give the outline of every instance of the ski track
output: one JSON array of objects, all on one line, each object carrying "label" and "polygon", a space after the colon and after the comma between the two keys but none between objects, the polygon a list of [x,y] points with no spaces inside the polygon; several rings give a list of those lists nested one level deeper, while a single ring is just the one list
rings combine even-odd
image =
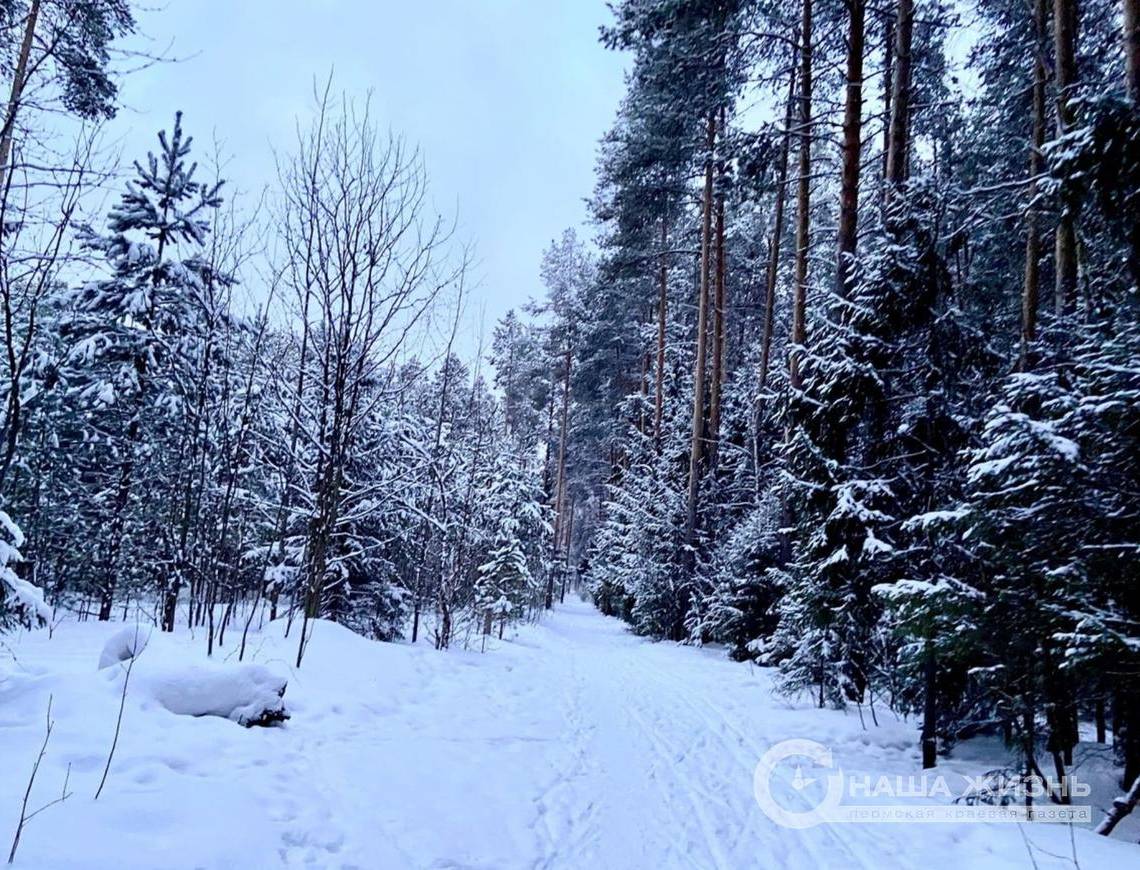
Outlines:
[{"label": "ski track", "polygon": [[[887,843],[873,827],[792,831],[774,826],[761,812],[752,795],[753,768],[770,742],[798,734],[768,734],[731,702],[733,693],[768,691],[748,668],[688,648],[646,642],[629,634],[624,625],[577,601],[563,605],[542,629],[539,647],[518,653],[508,667],[461,668],[461,673],[443,676],[426,668],[422,697],[377,714],[374,732],[362,734],[358,725],[338,734],[331,716],[309,728],[302,713],[289,728],[305,732],[291,756],[293,785],[300,793],[286,817],[281,856],[286,866],[374,867],[379,865],[466,868],[690,867],[723,870],[761,865],[821,867],[840,859],[849,867],[880,866]],[[430,857],[433,842],[460,842],[475,822],[457,815],[418,821],[377,810],[391,798],[364,794],[384,784],[354,782],[355,758],[395,739],[392,716],[414,732],[426,721],[447,725],[456,692],[486,699],[469,735],[440,729],[417,751],[426,783],[433,779],[432,758],[449,754],[441,748],[475,744],[463,762],[471,768],[462,779],[485,786],[479,796],[509,832],[497,853]],[[496,788],[503,752],[522,749],[504,789]],[[359,832],[370,814],[375,838],[356,843],[337,826]],[[789,806],[806,800],[786,780],[775,785]],[[437,684],[444,679],[467,680],[465,688]],[[434,838],[426,831],[432,825],[447,827]],[[529,789],[518,790],[528,776]]]}]

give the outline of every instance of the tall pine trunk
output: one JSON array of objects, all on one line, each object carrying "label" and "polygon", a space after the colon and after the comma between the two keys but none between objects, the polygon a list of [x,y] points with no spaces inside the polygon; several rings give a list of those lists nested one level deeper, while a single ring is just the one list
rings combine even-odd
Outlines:
[{"label": "tall pine trunk", "polygon": [[1046,65],[1047,15],[1046,0],[1034,0],[1034,29],[1035,41],[1033,63],[1032,117],[1031,146],[1029,162],[1029,205],[1026,217],[1027,229],[1024,279],[1022,297],[1020,367],[1024,370],[1029,369],[1029,346],[1036,338],[1037,315],[1039,298],[1041,242],[1038,217],[1034,203],[1038,190],[1037,180],[1044,168],[1043,148],[1046,130]]},{"label": "tall pine trunk", "polygon": [[657,338],[655,374],[654,421],[654,440],[660,444],[663,409],[663,388],[668,279],[667,272],[667,253],[668,235],[667,212],[663,211],[661,219],[661,248],[658,279],[659,287],[659,295],[657,309]]},{"label": "tall pine trunk", "polygon": [[924,652],[924,707],[921,737],[922,751],[922,765],[924,769],[935,768],[937,763],[937,664],[932,643],[927,639]]},{"label": "tall pine trunk", "polygon": [[842,164],[839,217],[837,272],[836,278],[838,295],[845,298],[850,295],[852,280],[851,269],[857,245],[859,183],[861,154],[862,106],[865,0],[847,0],[849,17],[845,107],[843,125]]},{"label": "tall pine trunk", "polygon": [[128,426],[125,450],[126,454],[121,462],[112,516],[106,535],[106,548],[101,571],[99,621],[110,621],[117,585],[119,560],[134,479],[136,446],[139,442],[141,429],[138,416],[141,412],[141,402]]},{"label": "tall pine trunk", "polygon": [[804,347],[806,340],[806,305],[809,268],[811,168],[812,120],[813,0],[803,0],[801,31],[801,62],[799,108],[799,138],[796,245],[790,342],[792,347],[789,357],[789,378],[792,389],[797,390],[801,388],[800,356],[797,348]]},{"label": "tall pine trunk", "polygon": [[[641,400],[638,404],[637,421],[637,429],[640,434],[648,434],[647,412],[649,389],[649,376],[652,354],[648,346],[641,355],[641,370],[639,379]],[[652,322],[654,318],[654,311],[652,305],[647,312],[647,321]]]},{"label": "tall pine trunk", "polygon": [[[1057,103],[1057,131],[1059,136],[1071,128],[1074,120],[1072,105],[1073,92],[1077,82],[1076,37],[1078,24],[1075,0],[1053,0]],[[1055,239],[1055,313],[1059,317],[1072,313],[1075,307],[1078,270],[1076,228],[1075,217],[1066,209],[1061,215],[1057,225]]]},{"label": "tall pine trunk", "polygon": [[[553,557],[556,562],[560,553],[565,524],[566,490],[566,464],[568,425],[568,414],[573,355],[570,341],[568,336],[564,360],[562,406],[560,411],[559,436],[559,446],[555,496],[554,552]],[[553,602],[552,588],[548,608]]]},{"label": "tall pine trunk", "polygon": [[887,11],[885,20],[883,53],[884,51],[884,81],[882,94],[884,113],[882,155],[882,177],[884,181],[884,190],[886,190],[886,180],[889,176],[889,157],[891,137],[892,95],[894,79],[893,71],[896,42],[895,33],[895,14]]},{"label": "tall pine trunk", "polygon": [[686,542],[692,544],[695,538],[697,519],[697,508],[703,452],[704,417],[710,273],[711,265],[714,155],[717,130],[716,115],[710,112],[707,122],[707,150],[702,208],[702,231],[696,338],[697,343],[694,370],[694,391],[687,499]]},{"label": "tall pine trunk", "polygon": [[894,66],[891,94],[890,126],[886,178],[889,191],[902,185],[906,181],[908,164],[910,97],[912,57],[911,53],[914,12],[913,0],[899,0],[895,30]]},{"label": "tall pine trunk", "polygon": [[[710,468],[715,468],[717,463],[720,434],[722,388],[724,377],[726,321],[725,312],[726,277],[725,272],[725,204],[723,192],[717,195],[716,212],[715,245],[716,257],[713,302],[713,357],[710,381],[709,436],[708,454]],[[722,136],[724,118],[722,113]]]},{"label": "tall pine trunk", "polygon": [[[543,465],[543,492],[549,496],[553,509],[557,498],[553,451],[553,438],[556,401],[554,390],[551,389],[547,403],[547,419],[545,443],[547,447]],[[544,602],[545,609],[553,608],[553,573],[548,571]],[[553,563],[554,557],[554,538],[551,545],[552,552],[551,557]]]},{"label": "tall pine trunk", "polygon": [[791,58],[783,134],[777,168],[773,228],[770,240],[765,289],[764,312],[759,380],[761,391],[766,387],[769,369],[774,325],[774,309],[780,250],[783,232],[789,156],[795,107],[796,68],[799,54],[798,45],[794,45]]}]

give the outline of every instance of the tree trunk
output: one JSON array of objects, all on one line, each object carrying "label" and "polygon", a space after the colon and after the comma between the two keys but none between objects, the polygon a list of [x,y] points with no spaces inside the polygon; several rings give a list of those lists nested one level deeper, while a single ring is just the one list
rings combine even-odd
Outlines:
[{"label": "tree trunk", "polygon": [[891,86],[892,97],[891,101],[889,143],[886,174],[888,189],[900,187],[905,181],[907,174],[909,146],[909,121],[912,57],[911,53],[914,11],[913,0],[898,0],[897,23],[895,27],[894,70]]},{"label": "tree trunk", "polygon": [[811,146],[812,136],[812,62],[813,58],[812,33],[812,0],[803,0],[801,34],[801,70],[799,124],[799,136],[796,249],[790,343],[792,347],[789,357],[789,377],[792,390],[799,390],[802,385],[799,350],[806,342],[806,305],[808,274],[808,258],[810,243]]},{"label": "tree trunk", "polygon": [[924,712],[921,738],[922,748],[922,765],[924,769],[935,768],[937,763],[937,664],[932,644],[927,640],[925,652],[924,669]]},{"label": "tree trunk", "polygon": [[[553,541],[553,562],[557,561],[560,550],[561,540],[565,521],[566,459],[568,419],[568,411],[572,365],[572,352],[568,335],[564,361],[564,374],[562,404],[560,419],[559,449],[555,493],[555,519]],[[547,591],[547,610],[553,607],[553,588],[552,579]]]},{"label": "tree trunk", "polygon": [[1126,86],[1128,95],[1134,104],[1140,105],[1140,0],[1123,0],[1123,19],[1124,49],[1126,68]]},{"label": "tree trunk", "polygon": [[[13,304],[11,282],[4,281],[3,303],[7,358],[8,363],[6,409],[3,425],[3,455],[0,459],[0,492],[3,487],[16,454],[23,425],[23,398],[21,392],[21,382],[35,330],[37,290],[33,295],[26,331],[25,348],[18,353],[13,330],[14,309],[22,306]],[[8,104],[0,134],[0,216],[6,215],[11,176],[8,172],[17,116],[29,74],[28,65],[41,5],[40,0],[33,0],[24,24],[24,31],[13,77]],[[9,224],[16,223],[10,218],[5,218]]]},{"label": "tree trunk", "polygon": [[796,68],[799,50],[797,44],[792,50],[782,143],[778,160],[773,231],[770,240],[765,289],[764,314],[759,381],[760,390],[764,389],[767,382],[774,325],[774,308],[780,249],[783,231],[791,131],[794,117],[795,103]]},{"label": "tree trunk", "polygon": [[1068,796],[1069,788],[1064,759],[1061,752],[1056,750],[1052,752],[1054,764],[1054,772],[1059,788],[1060,794],[1059,799],[1062,804],[1067,804],[1071,802]]},{"label": "tree trunk", "polygon": [[[1126,89],[1133,106],[1140,110],[1140,0],[1123,0],[1123,19],[1124,49],[1126,69]],[[1140,221],[1134,221],[1128,229],[1130,248],[1129,268],[1131,272],[1135,291],[1140,292]]]},{"label": "tree trunk", "polygon": [[659,268],[659,296],[657,310],[657,340],[655,374],[654,425],[654,440],[660,444],[663,409],[663,388],[667,299],[667,256],[666,252],[668,237],[667,214],[663,211],[661,219],[661,250]]},{"label": "tree trunk", "polygon": [[1029,346],[1036,338],[1036,332],[1039,286],[1040,234],[1036,209],[1033,203],[1038,191],[1037,179],[1044,170],[1043,147],[1046,129],[1046,55],[1047,19],[1046,0],[1034,0],[1034,25],[1035,39],[1032,108],[1032,135],[1029,168],[1030,181],[1028,193],[1030,201],[1026,216],[1027,232],[1025,266],[1022,302],[1020,366],[1023,371],[1029,368]]},{"label": "tree trunk", "polygon": [[895,16],[894,12],[886,11],[885,16],[884,39],[884,81],[882,95],[884,110],[882,157],[882,176],[884,183],[884,192],[887,187],[886,180],[889,176],[889,157],[891,137],[892,91],[894,79],[893,71],[895,47]]},{"label": "tree trunk", "polygon": [[695,538],[697,515],[697,506],[703,449],[703,440],[708,318],[713,198],[713,162],[716,138],[716,115],[710,112],[707,123],[707,151],[702,209],[702,228],[700,274],[699,280],[696,358],[694,368],[694,394],[687,499],[686,542],[692,544]]},{"label": "tree trunk", "polygon": [[[1034,696],[1031,689],[1025,699],[1025,707],[1022,718],[1023,725],[1022,732],[1024,763],[1024,783],[1029,784],[1038,771],[1035,755],[1036,749],[1036,709]],[[1024,799],[1027,810],[1027,821],[1033,821],[1032,812],[1033,790],[1026,787]]]},{"label": "tree trunk", "polygon": [[[724,196],[721,192],[717,197],[715,238],[716,260],[714,288],[713,362],[710,380],[709,438],[709,467],[715,468],[718,456],[721,414],[721,398],[724,375],[725,315],[725,211]],[[724,117],[722,113],[722,129]]]},{"label": "tree trunk", "polygon": [[[145,401],[140,389],[134,414],[128,426],[125,449],[126,453],[121,464],[114,505],[114,512],[106,535],[107,551],[102,568],[103,577],[100,592],[99,621],[110,621],[116,588],[119,559],[133,485],[135,469],[136,449],[141,437],[141,423],[139,419]],[[145,363],[138,361],[140,380],[145,376]]]},{"label": "tree trunk", "polygon": [[[553,453],[554,413],[556,401],[553,388],[546,403],[547,421],[545,441],[546,448],[543,462],[542,481],[543,494],[549,497],[553,507],[555,495],[555,483],[553,477],[554,458]],[[549,610],[553,605],[553,580],[548,576],[544,599],[544,607]]]},{"label": "tree trunk", "polygon": [[[649,374],[651,362],[651,353],[648,347],[642,355],[641,373],[639,382],[642,401],[638,403],[637,429],[640,434],[647,434],[647,404],[649,385]],[[652,307],[649,311],[649,319],[652,320],[653,312]]]},{"label": "tree trunk", "polygon": [[849,20],[845,107],[843,125],[842,167],[839,218],[837,272],[836,277],[838,294],[845,299],[850,295],[853,280],[852,267],[857,244],[858,206],[861,148],[861,137],[865,0],[847,0]]},{"label": "tree trunk", "polygon": [[571,548],[574,522],[575,508],[575,501],[571,499],[566,515],[564,542],[564,565],[569,569],[571,554]]},{"label": "tree trunk", "polygon": [[8,104],[0,134],[0,191],[6,190],[16,122],[27,80],[27,70],[41,6],[41,0],[32,0],[24,26],[24,31],[16,66],[14,71]]},{"label": "tree trunk", "polygon": [[[1077,82],[1076,41],[1078,18],[1075,0],[1053,0],[1057,103],[1058,136],[1062,135],[1071,128],[1074,118],[1071,102],[1072,93]],[[1058,317],[1068,315],[1074,310],[1078,275],[1076,228],[1074,216],[1066,209],[1058,221],[1055,239],[1055,312]]]},{"label": "tree trunk", "polygon": [[1140,775],[1140,700],[1132,689],[1126,686],[1117,686],[1113,700],[1112,730],[1113,734],[1113,745],[1123,763],[1123,773],[1122,786],[1126,787]]}]

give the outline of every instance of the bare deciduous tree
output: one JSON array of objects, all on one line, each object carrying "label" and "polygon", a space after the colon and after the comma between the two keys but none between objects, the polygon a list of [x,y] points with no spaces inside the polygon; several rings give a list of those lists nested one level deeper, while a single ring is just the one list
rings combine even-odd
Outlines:
[{"label": "bare deciduous tree", "polygon": [[285,287],[293,293],[301,322],[291,413],[299,444],[299,476],[296,509],[305,515],[300,583],[303,620],[297,662],[304,656],[309,621],[321,614],[322,593],[339,575],[338,537],[341,521],[357,502],[374,494],[356,489],[345,468],[363,423],[385,395],[378,385],[419,322],[444,290],[454,285],[465,268],[444,256],[453,228],[430,210],[426,175],[418,152],[394,135],[377,130],[366,104],[356,105],[345,98],[333,99],[325,88],[314,125],[299,135],[297,154],[282,170],[283,206],[279,223],[281,270]]}]

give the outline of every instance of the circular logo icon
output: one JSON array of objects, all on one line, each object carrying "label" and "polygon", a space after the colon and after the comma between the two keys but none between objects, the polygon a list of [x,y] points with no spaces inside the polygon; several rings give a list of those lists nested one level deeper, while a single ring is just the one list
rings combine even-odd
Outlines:
[{"label": "circular logo icon", "polygon": [[[781,826],[797,829],[809,828],[834,818],[842,798],[844,781],[842,770],[838,768],[826,776],[826,790],[821,798],[806,790],[819,779],[810,767],[805,774],[804,761],[818,767],[831,768],[833,761],[830,749],[822,744],[808,739],[789,739],[775,744],[766,751],[756,766],[754,773],[754,795],[757,802],[767,816]],[[786,804],[801,805],[803,809],[790,809]]]}]

